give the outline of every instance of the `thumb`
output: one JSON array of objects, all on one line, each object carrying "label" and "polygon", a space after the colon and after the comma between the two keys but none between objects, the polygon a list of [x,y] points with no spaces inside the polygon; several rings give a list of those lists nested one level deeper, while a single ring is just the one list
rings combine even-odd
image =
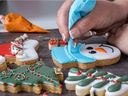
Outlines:
[{"label": "thumb", "polygon": [[87,17],[85,17],[78,21],[72,28],[70,32],[70,35],[72,39],[78,38],[85,34],[85,33],[89,31],[94,27],[94,23],[92,19],[91,21],[91,19],[88,15]]}]

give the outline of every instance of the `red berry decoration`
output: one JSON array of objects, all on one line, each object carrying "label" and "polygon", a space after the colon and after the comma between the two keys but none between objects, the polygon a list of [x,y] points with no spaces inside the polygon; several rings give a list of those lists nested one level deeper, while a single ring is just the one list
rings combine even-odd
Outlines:
[{"label": "red berry decoration", "polygon": [[76,74],[79,76],[80,74],[81,76],[81,71],[78,71]]},{"label": "red berry decoration", "polygon": [[60,88],[63,88],[63,86],[64,85],[60,84]]},{"label": "red berry decoration", "polygon": [[57,40],[55,39],[51,39],[50,42],[51,45],[53,45],[57,44]]}]

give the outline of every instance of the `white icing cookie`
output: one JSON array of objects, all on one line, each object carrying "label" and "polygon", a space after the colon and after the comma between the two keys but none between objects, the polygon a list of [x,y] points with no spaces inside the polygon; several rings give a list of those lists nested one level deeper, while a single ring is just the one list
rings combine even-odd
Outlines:
[{"label": "white icing cookie", "polygon": [[[38,55],[36,51],[38,48],[39,42],[37,40],[29,39],[28,38],[27,34],[25,34],[15,39],[13,42],[5,44],[1,44],[0,47],[0,55],[3,55],[4,57],[0,56],[0,64],[5,63],[14,63],[18,65],[29,64],[34,64],[38,59]],[[8,67],[6,66],[4,66],[0,69],[4,68],[3,69],[7,69],[4,67]],[[6,60],[5,61],[5,59],[6,57]],[[6,61],[7,61],[8,62],[4,62]]]},{"label": "white icing cookie", "polygon": [[64,80],[67,90],[75,90],[77,96],[84,96],[88,95],[93,96],[128,96],[128,75],[127,75],[120,77],[112,74],[112,73],[101,71],[98,72],[97,70],[93,69],[87,70],[89,71],[81,72],[81,74],[77,74],[81,71],[75,68],[71,68],[73,69],[70,69],[68,76],[65,80],[65,82]]}]

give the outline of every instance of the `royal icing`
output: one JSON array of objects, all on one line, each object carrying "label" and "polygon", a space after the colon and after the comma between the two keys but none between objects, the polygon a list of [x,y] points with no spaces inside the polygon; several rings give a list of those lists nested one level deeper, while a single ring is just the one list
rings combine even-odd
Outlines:
[{"label": "royal icing", "polygon": [[[114,75],[111,73],[103,71],[99,71],[99,72],[94,69],[91,69],[87,71],[82,72],[81,75],[77,75],[77,72],[80,71],[75,68],[71,69],[70,70],[68,76],[65,80],[66,81],[64,81],[69,91],[70,89],[70,87],[68,87],[73,85],[74,88],[72,89],[76,91],[76,95],[81,96],[89,95],[90,93],[90,96],[126,96],[128,95],[127,90],[128,92],[128,75],[126,75],[121,77]],[[84,78],[79,78],[79,77],[83,77]],[[75,73],[76,75],[74,75]]]},{"label": "royal icing", "polygon": [[4,55],[3,56],[11,58],[13,57],[17,58],[15,59],[22,62],[27,61],[36,60],[38,59],[38,55],[36,51],[36,47],[40,44],[39,43],[37,40],[27,39],[29,37],[25,34],[15,39],[13,42],[5,44],[1,44],[0,47],[0,55]]}]

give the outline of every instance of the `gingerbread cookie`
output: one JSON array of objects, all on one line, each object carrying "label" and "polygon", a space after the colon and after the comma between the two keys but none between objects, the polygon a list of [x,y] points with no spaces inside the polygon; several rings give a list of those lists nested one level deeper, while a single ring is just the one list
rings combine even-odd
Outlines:
[{"label": "gingerbread cookie", "polygon": [[37,61],[35,64],[31,65],[26,65],[19,67],[16,69],[9,69],[0,73],[0,90],[4,92],[7,91],[11,92],[12,93],[16,93],[21,91],[32,92],[37,93],[35,94],[40,94],[42,89],[47,91],[50,92],[54,93],[61,94],[62,90],[62,86],[59,81],[63,79],[63,75],[60,69],[56,68],[51,68],[47,66],[41,61]]},{"label": "gingerbread cookie", "polygon": [[110,45],[104,44],[85,44],[79,43],[75,49],[73,46],[69,46],[72,44],[70,44],[71,42],[69,41],[67,46],[61,47],[56,47],[52,49],[51,53],[53,60],[53,61],[58,67],[63,68],[80,67],[78,68],[85,69],[92,68],[96,66],[102,66],[109,65],[117,63],[120,59],[120,57],[121,53],[119,49]]},{"label": "gingerbread cookie", "polygon": [[49,50],[52,50],[52,48],[57,47],[61,47],[69,44],[67,43],[69,42],[62,40],[64,39],[62,39],[53,38],[49,40],[48,45]]},{"label": "gingerbread cookie", "polygon": [[87,71],[83,72],[80,70],[76,68],[72,68],[72,70],[71,68],[68,74],[68,77],[64,80],[67,90],[75,90],[77,96],[89,96],[87,95],[94,96],[128,96],[128,75],[127,75],[120,77],[113,74],[109,72],[102,71],[98,71],[94,69],[91,69]]},{"label": "gingerbread cookie", "polygon": [[[31,64],[35,63],[38,59],[38,55],[36,51],[38,49],[39,43],[37,40],[27,39],[28,37],[25,33],[24,35],[17,38],[12,42],[11,43],[1,44],[0,47],[0,56],[1,54],[6,61],[6,63],[10,63],[8,64],[14,63],[18,65],[27,64]],[[2,63],[0,66],[1,68]]]}]

